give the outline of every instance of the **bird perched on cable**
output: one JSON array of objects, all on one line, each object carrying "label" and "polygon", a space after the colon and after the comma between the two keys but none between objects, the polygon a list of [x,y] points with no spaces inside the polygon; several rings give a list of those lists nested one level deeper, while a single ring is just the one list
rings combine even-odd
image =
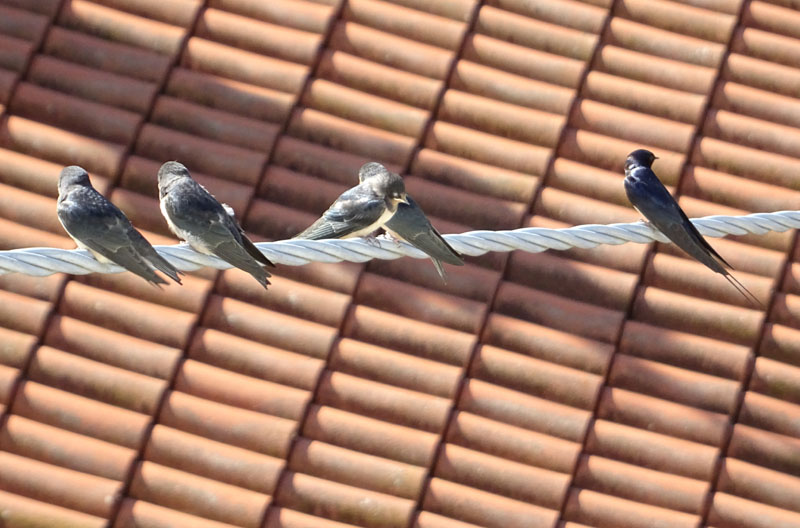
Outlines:
[{"label": "bird perched on cable", "polygon": [[397,211],[383,226],[386,232],[395,238],[406,241],[429,256],[442,280],[446,282],[446,274],[442,262],[462,266],[464,262],[460,254],[454,250],[433,226],[415,200],[411,196],[407,196],[408,203],[399,205]]},{"label": "bird perched on cable", "polygon": [[368,235],[384,225],[397,211],[399,204],[408,202],[405,186],[400,176],[387,170],[382,164],[370,162],[363,165],[359,171],[359,184],[341,194],[324,214],[310,226],[293,238],[314,240],[350,238]]},{"label": "bird perched on cable", "polygon": [[98,262],[107,263],[112,262],[156,285],[168,283],[154,270],[159,270],[177,283],[181,284],[178,271],[162,257],[131,223],[121,210],[100,194],[91,184],[88,173],[82,168],[77,166],[68,166],[61,171],[58,186],[57,215],[60,222],[66,231],[79,247],[91,253]]},{"label": "bird perched on cable", "polygon": [[637,211],[654,227],[687,253],[713,271],[722,275],[750,302],[754,301],[756,305],[761,305],[757,298],[732,275],[726,267],[733,269],[731,265],[720,256],[698,231],[688,218],[677,202],[657,177],[650,167],[657,158],[651,151],[639,149],[630,153],[626,159],[624,187],[629,200]]},{"label": "bird perched on cable", "polygon": [[271,275],[264,269],[264,265],[275,266],[255,246],[235,219],[234,212],[229,206],[221,203],[192,178],[185,166],[175,161],[163,163],[158,173],[158,185],[161,211],[170,229],[176,236],[185,241],[196,251],[203,254],[216,256],[232,265],[249,273],[266,289]]}]

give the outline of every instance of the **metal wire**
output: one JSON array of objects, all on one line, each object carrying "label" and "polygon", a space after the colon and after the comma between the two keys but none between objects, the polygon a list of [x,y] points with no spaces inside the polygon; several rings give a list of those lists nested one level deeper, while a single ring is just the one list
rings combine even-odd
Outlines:
[{"label": "metal wire", "polygon": [[[506,252],[516,250],[531,252],[541,252],[549,249],[592,248],[602,244],[618,245],[629,242],[648,243],[654,241],[669,242],[664,235],[642,222],[604,225],[590,224],[560,229],[526,228],[503,231],[473,231],[460,234],[443,235],[453,248],[466,256],[476,256],[491,252]],[[427,258],[426,254],[406,243],[378,238],[368,240],[357,238],[344,240],[290,240],[256,243],[257,247],[275,264],[296,266],[316,262],[334,263],[343,261],[365,262],[375,258],[389,260],[407,256],[413,258]],[[85,250],[35,247],[0,251],[0,274],[19,273],[35,276],[44,276],[59,272],[77,275],[93,273],[118,273],[126,270],[114,264],[104,264],[97,261]],[[722,237],[727,235],[762,234],[772,231],[781,232],[800,227],[800,211],[789,211],[759,213],[742,216],[711,216],[692,220],[703,236]],[[230,265],[218,258],[198,253],[185,244],[155,246],[156,250],[179,270],[192,271],[204,267],[229,270]]]}]

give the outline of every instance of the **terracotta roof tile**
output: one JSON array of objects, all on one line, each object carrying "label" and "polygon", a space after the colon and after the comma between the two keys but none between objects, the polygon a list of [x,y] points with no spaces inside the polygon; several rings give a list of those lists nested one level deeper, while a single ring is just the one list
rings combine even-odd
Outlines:
[{"label": "terracotta roof tile", "polygon": [[302,103],[309,108],[334,115],[348,120],[412,137],[416,139],[422,134],[428,115],[425,111],[394,102],[353,89],[322,79],[316,79],[310,83],[304,95]]},{"label": "terracotta roof tile", "polygon": [[[126,315],[127,297],[74,282],[67,285],[60,308],[61,314],[77,318],[100,326],[136,336],[140,335],[165,345],[181,348],[187,343],[189,331],[194,319],[194,315],[143,301],[138,301],[138,318],[132,319]],[[162,324],[167,320],[171,321],[169,325]]]},{"label": "terracotta roof tile", "polygon": [[57,385],[67,391],[139,412],[150,414],[154,412],[162,392],[167,387],[163,381],[115,367],[83,358],[48,347],[41,347],[36,351],[28,371],[30,380],[48,385]]},{"label": "terracotta roof tile", "polygon": [[397,424],[440,434],[444,428],[449,410],[449,403],[446,399],[355,377],[341,372],[326,371],[322,374],[316,400],[323,405],[328,405],[348,411]]},{"label": "terracotta roof tile", "polygon": [[279,0],[266,4],[255,0],[209,0],[209,7],[222,9],[245,16],[268,22],[311,32],[324,32],[333,9],[311,1]]},{"label": "terracotta roof tile", "polygon": [[226,522],[232,525],[257,528],[268,500],[268,496],[173,469],[151,462],[140,462],[134,471],[129,493],[133,498],[204,518],[221,522]]},{"label": "terracotta roof tile", "polygon": [[595,525],[611,525],[623,528],[645,526],[649,523],[656,524],[672,528],[688,528],[696,525],[701,517],[693,515],[659,507],[646,505],[593,491],[578,488],[573,489],[567,501],[564,514],[568,519],[591,523]]},{"label": "terracotta roof tile", "polygon": [[718,493],[714,495],[709,514],[709,520],[720,525],[731,524],[755,528],[774,526],[784,523],[790,525],[800,522],[800,516],[796,513],[747,500],[724,493]]},{"label": "terracotta roof tile", "polygon": [[601,397],[597,412],[600,418],[626,425],[714,446],[720,446],[725,439],[728,429],[728,417],[724,414],[710,412],[620,388],[606,387]]},{"label": "terracotta roof tile", "polygon": [[421,467],[360,453],[315,440],[299,438],[289,462],[291,470],[374,491],[412,500],[416,499],[422,490],[426,469]]},{"label": "terracotta roof tile", "polygon": [[[484,344],[477,353],[470,372],[472,377],[518,390],[533,395],[580,408],[589,409],[593,408],[601,380],[599,376],[560,366],[493,347]],[[523,374],[529,372],[528,369],[534,369],[537,375]]]},{"label": "terracotta roof tile", "polygon": [[5,451],[67,468],[116,480],[123,479],[135,455],[134,451],[85,436],[60,430],[20,416],[9,416],[0,433],[0,443]]},{"label": "terracotta roof tile", "polygon": [[63,5],[57,20],[60,26],[90,34],[94,34],[100,37],[126,44],[139,48],[148,49],[160,54],[169,55],[176,53],[183,34],[183,29],[152,20],[125,13],[116,9],[109,8],[84,0],[69,0]]},{"label": "terracotta roof tile", "polygon": [[1,468],[0,473],[3,479],[5,492],[13,493],[99,517],[107,518],[112,514],[113,500],[122,490],[122,483],[111,479],[89,475],[68,469],[61,468],[3,451],[0,455]]},{"label": "terracotta roof tile", "polygon": [[[267,310],[230,298],[212,295],[209,299],[204,318],[203,325],[284,349],[323,359],[327,356],[336,334],[336,329],[317,323],[306,321],[278,312]],[[262,325],[263,318],[268,315],[272,322],[268,325]]]},{"label": "terracotta roof tile", "polygon": [[423,321],[417,321],[364,306],[356,306],[350,313],[343,327],[342,335],[377,345],[409,353],[421,357],[459,366],[465,365],[476,340],[475,336],[454,330],[438,327]]},{"label": "terracotta roof tile", "polygon": [[294,421],[207,400],[180,392],[175,391],[168,394],[158,419],[159,423],[180,430],[275,457],[284,458],[287,454],[296,425]]},{"label": "terracotta roof tile", "polygon": [[12,526],[16,525],[21,526],[32,523],[53,525],[66,524],[80,528],[100,528],[107,525],[107,520],[96,516],[80,513],[69,509],[24,497],[11,493],[0,491],[0,505],[7,514],[4,522]]},{"label": "terracotta roof tile", "polygon": [[271,507],[267,512],[265,528],[351,528],[353,525],[325,519],[311,515],[298,512],[287,508]]},{"label": "terracotta roof tile", "polygon": [[453,50],[459,46],[465,29],[465,25],[454,20],[435,15],[427,15],[418,10],[371,0],[354,0],[346,4],[342,13],[342,18],[351,21],[436,46]]},{"label": "terracotta roof tile", "polygon": [[201,528],[233,528],[234,525],[209,520],[160,506],[144,501],[126,498],[122,502],[116,517],[115,528],[153,527],[161,525],[190,526]]},{"label": "terracotta roof tile", "polygon": [[466,446],[484,453],[530,466],[570,475],[576,466],[579,451],[579,444],[512,425],[509,425],[464,411],[458,411],[454,416],[446,439],[454,445]]},{"label": "terracotta roof tile", "polygon": [[2,16],[2,22],[0,22],[0,33],[12,37],[33,42],[37,42],[42,36],[48,23],[48,17],[29,11],[8,6],[0,6],[0,13]]},{"label": "terracotta roof tile", "polygon": [[438,440],[438,435],[424,431],[363,416],[331,407],[313,404],[310,408],[302,432],[303,437],[336,445],[364,453],[423,467],[429,466],[434,456]]},{"label": "terracotta roof tile", "polygon": [[798,493],[798,478],[757,466],[731,458],[725,458],[720,475],[720,491],[731,494],[743,496],[749,499],[794,511],[798,511],[797,491]]},{"label": "terracotta roof tile", "polygon": [[531,323],[496,313],[491,313],[487,321],[482,339],[486,343],[551,362],[601,375],[605,373],[613,350],[610,345]]},{"label": "terracotta roof tile", "polygon": [[413,511],[413,501],[345,485],[300,473],[288,472],[276,498],[280,504],[306,512],[322,512],[323,516],[333,520],[353,523],[367,527],[399,527],[406,526]]},{"label": "terracotta roof tile", "polygon": [[616,358],[608,380],[610,385],[658,397],[668,401],[679,403],[724,414],[733,411],[738,393],[739,384],[731,380],[726,380],[671,366],[661,364],[648,360],[620,354]]},{"label": "terracotta roof tile", "polygon": [[703,7],[697,7],[667,0],[624,0],[616,5],[615,14],[620,17],[631,19],[651,26],[724,44],[727,43],[736,24],[736,14],[740,1],[730,2],[733,13],[726,16]]},{"label": "terracotta roof tile", "polygon": [[638,502],[698,515],[702,513],[705,498],[710,484],[702,481],[641,468],[602,457],[584,455],[579,463],[575,478],[576,486],[601,493],[607,493]]},{"label": "terracotta roof tile", "polygon": [[669,436],[598,419],[593,425],[588,434],[586,448],[588,453],[638,465],[648,468],[702,480],[706,480],[712,475],[719,450],[716,448]]},{"label": "terracotta roof tile", "polygon": [[426,510],[446,516],[492,528],[508,527],[515,528],[526,526],[552,526],[559,515],[556,511],[455,483],[441,478],[432,478],[422,505]]},{"label": "terracotta roof tile", "polygon": [[4,69],[16,72],[21,72],[33,48],[32,44],[25,40],[6,35],[0,34],[0,43],[2,43],[2,53],[0,53],[0,65]]},{"label": "terracotta roof tile", "polygon": [[459,409],[514,426],[577,442],[583,439],[589,426],[590,412],[483,381],[471,378],[466,383],[459,401]]},{"label": "terracotta roof tile", "polygon": [[117,407],[111,403],[105,403],[88,398],[94,394],[85,389],[86,395],[67,392],[32,381],[24,381],[18,388],[18,396],[15,400],[12,411],[16,414],[70,431],[134,449],[139,448],[143,439],[150,418],[134,410],[127,410]]},{"label": "terracotta roof tile", "polygon": [[249,18],[217,9],[207,8],[199,17],[196,33],[199,37],[288,61],[311,65],[321,38],[318,34],[269,23],[256,21]]},{"label": "terracotta roof tile", "polygon": [[[331,368],[345,373],[418,391],[446,398],[453,398],[457,392],[460,370],[456,367],[365,344],[351,339],[341,339],[333,348],[329,364]],[[386,372],[386,365],[391,365],[391,374]]]},{"label": "terracotta roof tile", "polygon": [[49,31],[43,46],[44,53],[66,61],[74,62],[89,67],[150,82],[158,82],[166,72],[169,62],[169,58],[151,51],[81,33],[55,26]]},{"label": "terracotta roof tile", "polygon": [[566,114],[572,99],[572,91],[568,88],[528,78],[524,76],[502,71],[498,69],[467,60],[462,59],[456,64],[450,82],[450,86],[455,89],[464,91],[496,100],[558,114]]},{"label": "terracotta roof tile", "polygon": [[144,456],[147,460],[166,466],[178,469],[268,495],[274,492],[280,472],[284,466],[283,460],[211,440],[157,424],[153,430]]},{"label": "terracotta roof tile", "polygon": [[567,494],[570,475],[507,460],[453,444],[445,444],[434,471],[436,477],[484,490],[525,502],[553,509],[558,508]]}]

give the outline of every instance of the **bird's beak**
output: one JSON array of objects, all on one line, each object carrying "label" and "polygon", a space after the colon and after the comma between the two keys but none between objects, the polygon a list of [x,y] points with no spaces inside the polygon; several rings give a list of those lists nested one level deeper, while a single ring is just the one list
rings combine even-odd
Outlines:
[{"label": "bird's beak", "polygon": [[402,203],[409,205],[408,198],[407,194],[403,194],[401,198],[398,200]]},{"label": "bird's beak", "polygon": [[654,160],[656,160],[661,159],[659,157],[655,156],[654,155]]}]

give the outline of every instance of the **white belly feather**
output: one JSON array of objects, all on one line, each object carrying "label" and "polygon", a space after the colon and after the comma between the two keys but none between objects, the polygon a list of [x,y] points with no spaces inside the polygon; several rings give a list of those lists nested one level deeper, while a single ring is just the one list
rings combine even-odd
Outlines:
[{"label": "white belly feather", "polygon": [[389,221],[396,211],[393,212],[387,208],[386,208],[383,213],[378,220],[366,227],[360,230],[354,232],[342,238],[353,238],[358,237],[365,236],[370,234],[376,230],[381,227],[388,221]]}]

